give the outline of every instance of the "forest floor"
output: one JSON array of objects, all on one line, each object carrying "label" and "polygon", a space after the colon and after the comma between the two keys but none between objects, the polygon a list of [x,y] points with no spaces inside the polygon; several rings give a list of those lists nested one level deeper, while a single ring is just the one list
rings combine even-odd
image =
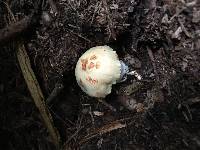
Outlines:
[{"label": "forest floor", "polygon": [[[43,0],[40,6],[38,16],[32,19],[37,23],[30,23],[27,29],[0,44],[0,95],[0,149],[11,150],[29,149],[36,150],[55,150],[52,140],[47,131],[40,114],[33,101],[26,84],[16,56],[17,49],[14,43],[21,38],[31,61],[31,65],[46,99],[49,97],[57,83],[62,83],[64,87],[51,102],[46,103],[53,118],[55,126],[59,132],[62,141],[63,149],[69,149],[94,150],[98,149],[107,150],[165,150],[186,149],[195,150],[200,149],[200,26],[200,0],[59,0],[54,2],[50,0]],[[114,109],[111,109],[104,104],[82,92],[75,79],[74,70],[79,57],[88,49],[98,45],[108,45],[116,51],[120,59],[127,63],[131,70],[136,70],[142,77],[142,81],[130,76],[125,82],[114,85],[111,94],[104,99]],[[38,3],[31,0],[5,0],[0,2],[0,30],[12,24],[9,15],[12,14],[18,21],[36,11]]]}]

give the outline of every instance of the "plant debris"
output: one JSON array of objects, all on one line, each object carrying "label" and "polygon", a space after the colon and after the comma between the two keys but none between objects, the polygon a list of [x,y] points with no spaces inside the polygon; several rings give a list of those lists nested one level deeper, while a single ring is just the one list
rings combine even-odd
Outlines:
[{"label": "plant debris", "polygon": [[[55,147],[48,133],[38,110],[35,106],[20,69],[16,53],[17,47],[13,43],[22,38],[24,47],[28,54],[31,66],[44,95],[44,99],[48,100],[48,107],[55,125],[61,137],[63,149],[79,149],[84,150],[107,149],[159,149],[188,149],[195,150],[200,148],[200,113],[199,109],[200,105],[200,22],[199,18],[200,4],[199,0],[111,0],[60,0],[56,1],[52,0],[45,1],[41,0],[36,1],[30,0],[2,0],[0,4],[0,33],[16,26],[16,24],[9,25],[10,19],[7,5],[17,20],[22,20],[37,10],[37,2],[41,8],[35,25],[31,22],[27,30],[13,29],[12,36],[4,36],[0,34],[0,41],[8,41],[1,46],[0,55],[0,110],[0,138],[1,136],[0,147],[10,150],[27,149],[54,150]],[[107,45],[115,49],[120,59],[128,65],[131,71],[135,70],[142,77],[140,81],[135,76],[128,76],[125,82],[113,86],[111,94],[104,99],[98,100],[85,94],[76,83],[74,70],[79,57],[89,48],[101,45]]]}]

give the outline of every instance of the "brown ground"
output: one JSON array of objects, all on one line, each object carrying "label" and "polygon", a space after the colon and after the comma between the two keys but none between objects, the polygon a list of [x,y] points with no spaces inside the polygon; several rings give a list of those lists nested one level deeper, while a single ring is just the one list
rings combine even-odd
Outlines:
[{"label": "brown ground", "polygon": [[[31,26],[29,31],[20,35],[24,40],[26,49],[31,59],[32,66],[45,96],[47,98],[54,88],[56,83],[64,83],[64,88],[49,105],[56,126],[60,132],[65,150],[69,145],[72,149],[91,150],[95,149],[110,150],[125,150],[164,149],[168,150],[181,149],[190,149],[195,150],[200,149],[200,53],[200,0],[96,0],[58,0],[55,5],[50,6],[48,2],[43,1],[42,8],[42,16],[37,26]],[[10,42],[0,48],[0,70],[1,74],[0,81],[0,149],[16,150],[25,149],[51,150],[55,149],[43,123],[41,117],[32,100],[20,70],[15,52],[16,48],[11,40]],[[116,50],[120,58],[128,64],[132,70],[137,70],[143,78],[140,82],[130,76],[127,81],[113,87],[112,94],[106,97],[106,101],[116,109],[115,113],[94,98],[87,96],[77,85],[74,75],[74,68],[79,57],[88,49],[97,45],[108,45]],[[11,11],[19,20],[25,16],[29,15],[35,8],[32,0],[5,0]],[[0,29],[8,25],[8,11],[2,1],[0,1]]]}]

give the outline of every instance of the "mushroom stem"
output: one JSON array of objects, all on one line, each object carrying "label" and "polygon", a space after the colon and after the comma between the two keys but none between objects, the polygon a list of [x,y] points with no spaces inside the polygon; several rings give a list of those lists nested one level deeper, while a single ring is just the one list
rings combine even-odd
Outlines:
[{"label": "mushroom stem", "polygon": [[126,81],[127,77],[127,75],[131,75],[134,76],[139,80],[143,79],[142,78],[142,77],[138,72],[134,70],[135,71],[129,71],[129,67],[121,60],[120,61],[121,67],[120,72],[121,70],[120,76],[120,80],[117,82],[122,82]]},{"label": "mushroom stem", "polygon": [[127,65],[121,60],[120,61],[121,66],[120,73],[120,80],[117,82],[122,82],[126,81],[127,77],[127,73],[129,72],[129,69]]},{"label": "mushroom stem", "polygon": [[127,73],[127,75],[131,75],[135,76],[139,81],[140,79],[141,81],[142,77],[136,70],[132,71],[131,71]]}]

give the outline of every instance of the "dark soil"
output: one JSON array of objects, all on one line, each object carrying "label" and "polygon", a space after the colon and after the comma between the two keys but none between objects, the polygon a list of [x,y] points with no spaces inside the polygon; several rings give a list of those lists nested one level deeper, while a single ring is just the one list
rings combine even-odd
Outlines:
[{"label": "dark soil", "polygon": [[[0,49],[0,134],[0,149],[11,150],[29,149],[36,150],[51,150],[55,149],[39,113],[28,91],[16,57],[16,48],[14,42],[22,38],[32,63],[32,66],[46,99],[50,95],[57,83],[62,83],[64,87],[48,105],[54,120],[55,126],[59,131],[64,149],[68,148],[86,150],[100,149],[105,150],[147,150],[151,149],[162,150],[188,149],[195,150],[200,149],[200,23],[200,0],[99,0],[60,0],[49,5],[50,0],[44,0],[39,11],[36,25],[30,26],[27,30],[10,41]],[[131,70],[136,70],[143,77],[139,82],[135,77],[130,77],[124,82],[113,86],[112,94],[108,95],[105,100],[117,110],[113,111],[95,98],[91,98],[81,91],[75,80],[74,69],[78,58],[88,49],[98,45],[108,45],[118,52],[119,58],[127,63]],[[0,29],[9,25],[9,12],[5,4],[5,2],[18,21],[36,11],[39,2],[28,0],[7,0],[0,2]],[[116,124],[124,126],[116,128]]]}]

